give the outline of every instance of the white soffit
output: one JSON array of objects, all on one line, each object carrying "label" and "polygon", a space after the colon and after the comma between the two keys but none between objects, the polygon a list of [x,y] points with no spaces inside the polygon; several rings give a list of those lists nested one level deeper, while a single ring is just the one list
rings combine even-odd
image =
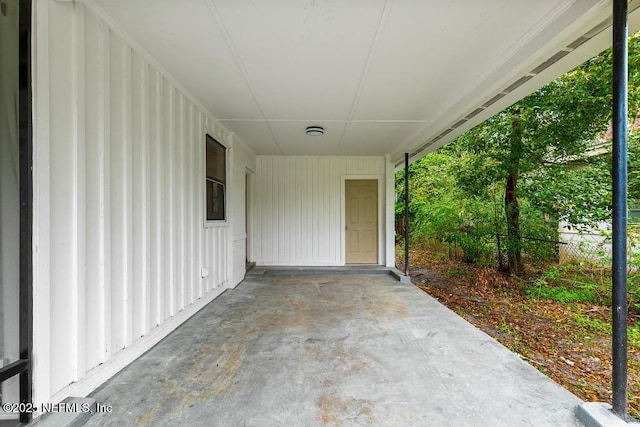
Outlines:
[{"label": "white soffit", "polygon": [[[115,23],[231,131],[235,133],[259,155],[389,155],[397,162],[407,150],[415,160],[603,49],[609,40],[603,34],[567,49],[570,44],[611,15],[611,2],[599,0],[350,0],[84,0]],[[303,130],[310,125],[321,125],[327,130],[322,137],[307,137]],[[536,73],[531,73],[563,49],[567,51]]]}]

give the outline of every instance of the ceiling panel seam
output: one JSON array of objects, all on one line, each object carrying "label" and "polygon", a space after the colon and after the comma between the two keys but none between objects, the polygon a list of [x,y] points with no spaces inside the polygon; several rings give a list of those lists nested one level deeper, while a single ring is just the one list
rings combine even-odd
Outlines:
[{"label": "ceiling panel seam", "polygon": [[358,105],[365,82],[375,56],[391,10],[393,4],[393,0],[386,0],[384,8],[380,16],[379,22],[367,56],[367,59],[364,66],[349,114],[346,124],[336,147],[335,155],[338,155],[343,144],[344,138],[350,127],[354,113]]},{"label": "ceiling panel seam", "polygon": [[226,45],[233,57],[246,85],[250,92],[252,97],[266,124],[273,141],[282,156],[283,151],[267,118],[263,108],[259,101],[254,88],[249,78],[247,71],[228,30],[216,5],[214,0],[208,0],[207,3],[214,19],[216,20],[224,36]]}]

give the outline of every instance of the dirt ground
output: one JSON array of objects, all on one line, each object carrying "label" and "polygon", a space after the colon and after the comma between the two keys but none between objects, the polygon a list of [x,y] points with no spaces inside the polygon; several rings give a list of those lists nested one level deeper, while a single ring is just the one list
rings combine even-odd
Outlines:
[{"label": "dirt ground", "polygon": [[[523,282],[499,273],[495,268],[474,266],[451,260],[439,260],[417,254],[412,254],[414,268],[410,268],[410,275],[414,284],[519,355],[526,361],[585,401],[611,402],[611,352],[610,333],[604,328],[593,328],[603,322],[610,322],[610,308],[587,303],[562,303],[524,295]],[[640,415],[640,349],[629,348],[629,412],[637,419]]]}]

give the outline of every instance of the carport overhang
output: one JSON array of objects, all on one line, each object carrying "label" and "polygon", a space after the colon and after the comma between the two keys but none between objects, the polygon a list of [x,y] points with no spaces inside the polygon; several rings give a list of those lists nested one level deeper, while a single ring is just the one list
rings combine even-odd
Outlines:
[{"label": "carport overhang", "polygon": [[[606,0],[483,0],[465,0],[452,3],[406,0],[342,1],[290,1],[260,2],[209,0],[84,0],[130,37],[130,41],[142,49],[229,130],[246,143],[256,155],[297,156],[390,155],[395,166],[402,166],[405,151],[413,161],[451,141],[452,139],[611,45],[611,2]],[[640,0],[629,1],[630,31],[640,28]],[[307,137],[303,130],[310,125],[322,126],[326,133],[320,138]]]},{"label": "carport overhang", "polygon": [[[176,87],[194,99],[225,128],[234,133],[258,156],[388,156],[396,166],[402,165],[403,153],[410,153],[411,161],[421,157],[611,45],[611,1],[590,0],[510,0],[462,1],[454,3],[380,0],[355,2],[323,1],[251,3],[240,1],[204,0],[78,0],[89,5],[147,56],[147,60],[171,78]],[[626,227],[626,166],[619,187],[618,226]],[[630,33],[640,26],[640,0],[628,2]],[[320,140],[304,136],[304,128],[314,125],[326,129]],[[620,268],[626,260],[626,235],[618,233]],[[626,304],[613,302],[620,311]],[[624,129],[624,113],[618,116]],[[626,164],[626,153],[620,161]]]}]

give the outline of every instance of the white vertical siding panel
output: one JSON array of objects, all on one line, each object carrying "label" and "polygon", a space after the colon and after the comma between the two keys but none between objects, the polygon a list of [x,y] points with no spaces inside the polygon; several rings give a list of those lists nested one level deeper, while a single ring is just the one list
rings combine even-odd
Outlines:
[{"label": "white vertical siding panel", "polygon": [[195,210],[193,207],[196,195],[193,190],[193,178],[194,174],[193,155],[193,145],[195,136],[193,130],[193,105],[188,99],[185,104],[185,146],[184,169],[185,193],[184,213],[185,217],[184,236],[184,253],[187,276],[185,301],[187,305],[193,303],[196,299],[194,290],[195,286],[195,277],[194,256],[196,248],[193,247],[194,237],[193,233],[195,220],[194,218]]},{"label": "white vertical siding panel", "polygon": [[149,100],[149,93],[151,89],[151,85],[149,64],[145,61],[142,62],[141,78],[143,83],[143,89],[141,94],[142,122],[142,136],[143,152],[142,159],[144,172],[142,176],[142,198],[143,236],[141,239],[143,246],[142,252],[143,256],[144,267],[142,271],[143,277],[143,291],[142,299],[144,307],[144,315],[141,321],[141,332],[143,336],[151,330],[151,325],[149,321],[151,302],[151,223],[151,194],[152,178],[150,166],[151,162],[151,138],[150,140],[152,110]]},{"label": "white vertical siding panel", "polygon": [[315,167],[315,158],[310,158],[306,160],[308,165],[307,182],[308,193],[306,214],[307,216],[307,227],[306,231],[309,244],[308,253],[308,260],[317,259],[316,244],[314,237],[316,228],[316,199],[317,171]]},{"label": "white vertical siding panel", "polygon": [[252,214],[254,218],[254,222],[256,226],[253,235],[253,249],[254,261],[261,260],[265,260],[265,255],[264,245],[267,240],[265,236],[267,232],[266,210],[264,201],[266,185],[265,167],[263,158],[256,158],[256,172],[254,181],[255,183],[252,197],[253,207]]},{"label": "white vertical siding panel", "polygon": [[331,201],[326,196],[325,190],[327,182],[330,178],[326,169],[326,158],[317,158],[318,171],[317,190],[317,230],[314,238],[317,242],[317,258],[318,262],[322,262],[326,261],[325,258],[326,230],[325,225],[328,218],[325,214],[327,205]]},{"label": "white vertical siding panel", "polygon": [[211,291],[214,287],[218,280],[220,274],[218,265],[216,257],[216,248],[214,242],[216,237],[217,228],[215,227],[209,229],[207,233],[207,252],[208,256],[207,263],[210,269],[210,274],[207,278],[207,285],[206,289],[207,293]]},{"label": "white vertical siding panel", "polygon": [[147,140],[147,121],[146,117],[147,105],[147,85],[145,71],[146,67],[141,57],[133,53],[131,61],[132,76],[131,81],[132,94],[131,113],[132,137],[131,141],[132,155],[132,211],[133,215],[132,222],[132,281],[133,287],[130,300],[130,306],[132,311],[131,324],[131,337],[137,338],[145,334],[148,315],[147,297],[146,299],[148,285],[147,256],[148,247],[147,242],[148,235],[147,188],[147,176],[148,172],[147,155],[148,151]]},{"label": "white vertical siding panel", "polygon": [[287,194],[286,189],[286,159],[279,158],[277,162],[278,164],[276,171],[277,173],[278,201],[277,207],[278,229],[278,234],[279,252],[280,258],[286,262],[289,260],[289,257],[287,241],[284,240],[288,238],[288,233],[286,219]]},{"label": "white vertical siding panel", "polygon": [[223,270],[223,257],[221,253],[221,244],[220,240],[222,236],[221,228],[217,227],[212,227],[210,235],[210,242],[212,249],[212,259],[215,265],[215,273],[214,279],[211,283],[211,290],[215,289],[221,281],[224,274]]},{"label": "white vertical siding panel", "polygon": [[[321,260],[324,262],[332,262],[330,249],[331,235],[333,229],[331,226],[331,210],[336,208],[335,199],[331,193],[331,184],[335,178],[330,174],[333,162],[333,159],[320,159],[321,165],[322,163],[321,170],[325,173],[327,178],[322,180],[323,190],[323,200],[324,200],[322,212],[324,220],[320,222],[323,226],[319,237],[322,255]],[[325,236],[322,239],[321,236]]]},{"label": "white vertical siding panel", "polygon": [[227,246],[224,237],[223,228],[219,227],[215,227],[213,236],[212,243],[214,250],[214,258],[216,265],[216,273],[217,271],[216,279],[212,285],[213,289],[217,288],[221,284],[224,279],[225,275],[225,269],[226,265],[224,253]]},{"label": "white vertical siding panel", "polygon": [[[262,204],[260,200],[260,196],[262,192],[262,175],[260,172],[262,169],[260,158],[255,158],[255,167],[252,174],[249,198],[250,208],[249,212],[251,225],[248,245],[250,250],[249,257],[250,261],[255,262],[259,259],[262,259],[261,252],[261,245],[262,241],[261,237],[263,232],[263,224],[261,220],[262,214]],[[261,176],[261,180],[257,178]]]},{"label": "white vertical siding panel", "polygon": [[271,259],[277,259],[278,255],[278,249],[279,247],[277,238],[278,234],[277,209],[277,173],[276,175],[277,167],[274,159],[269,159],[269,171],[268,180],[271,185],[270,192],[272,203],[270,204],[269,215],[271,223],[269,243],[272,245],[268,249]]},{"label": "white vertical siding panel", "polygon": [[280,164],[280,170],[279,179],[281,191],[281,197],[279,217],[279,222],[281,246],[284,258],[289,265],[291,262],[292,253],[290,249],[291,236],[290,223],[288,220],[290,213],[290,193],[289,189],[290,183],[288,163],[291,163],[284,159]]},{"label": "white vertical siding panel", "polygon": [[206,263],[210,271],[209,275],[206,282],[206,293],[208,293],[213,289],[214,285],[217,280],[219,274],[218,267],[215,257],[215,247],[213,241],[215,238],[216,229],[213,228],[208,229],[206,234],[207,248],[207,258]]},{"label": "white vertical siding panel", "polygon": [[172,180],[173,176],[172,157],[173,114],[174,98],[173,89],[169,82],[163,79],[163,119],[162,134],[163,146],[162,150],[163,156],[163,168],[162,172],[163,186],[162,199],[163,197],[163,212],[164,210],[162,231],[165,237],[163,240],[163,257],[162,257],[164,281],[163,294],[163,310],[162,321],[166,320],[173,314],[174,304],[174,283],[173,246],[174,242],[173,235],[173,208],[172,210],[173,189]]},{"label": "white vertical siding panel", "polygon": [[132,227],[133,221],[133,163],[132,165],[133,152],[132,133],[133,135],[132,110],[132,99],[133,95],[132,78],[132,50],[130,46],[125,43],[123,52],[124,100],[123,118],[124,126],[124,163],[123,168],[125,176],[124,181],[124,199],[125,207],[124,211],[125,225],[125,242],[126,252],[125,263],[126,267],[124,293],[125,299],[125,324],[124,339],[125,347],[132,343],[133,323],[133,315],[134,309],[132,296],[133,292],[133,241],[134,231]]},{"label": "white vertical siding panel", "polygon": [[266,203],[266,199],[271,196],[267,191],[268,185],[266,173],[267,168],[266,165],[266,159],[260,159],[258,164],[259,166],[258,170],[262,169],[262,174],[260,175],[260,179],[255,179],[260,185],[260,189],[257,193],[256,201],[257,199],[259,206],[256,212],[256,217],[261,222],[258,232],[260,252],[261,256],[256,259],[267,259],[268,252],[267,247],[270,241],[269,237],[271,224],[268,220],[269,214],[268,207]]},{"label": "white vertical siding panel", "polygon": [[336,197],[336,195],[340,195],[339,159],[333,159],[331,167],[331,175],[332,177],[329,192],[332,196],[332,206],[329,212],[330,222],[329,244],[330,246],[330,259],[332,263],[340,263],[339,238],[340,229],[341,225],[338,216],[342,208],[340,196]]},{"label": "white vertical siding panel", "polygon": [[280,209],[281,194],[282,190],[279,171],[280,171],[280,158],[276,158],[271,160],[273,164],[272,169],[272,180],[274,187],[275,194],[274,195],[274,202],[272,208],[272,216],[274,219],[274,227],[273,231],[274,239],[274,249],[273,253],[275,258],[280,259],[282,255],[281,250],[282,245],[279,238],[281,234]]},{"label": "white vertical siding panel", "polygon": [[280,229],[278,206],[280,199],[280,193],[281,189],[279,185],[279,177],[278,173],[279,169],[278,158],[270,158],[270,181],[272,184],[272,188],[271,192],[273,201],[271,205],[271,216],[273,225],[272,230],[272,259],[280,259],[281,255],[279,251],[280,249],[279,233]]},{"label": "white vertical siding panel", "polygon": [[309,196],[309,191],[307,187],[307,174],[309,173],[308,166],[302,158],[300,161],[296,162],[299,166],[299,172],[298,179],[300,188],[299,207],[297,215],[299,224],[299,233],[296,235],[300,236],[299,241],[299,245],[300,245],[298,253],[297,262],[300,263],[308,256],[306,252],[308,246],[306,238],[306,234],[308,230],[307,217],[306,211],[307,207],[307,200]]},{"label": "white vertical siding panel", "polygon": [[209,293],[213,288],[213,286],[216,281],[219,274],[217,264],[215,258],[215,247],[213,244],[213,240],[215,237],[215,228],[209,228],[206,233],[206,240],[207,252],[206,264],[209,269],[209,275],[206,280],[206,293]]},{"label": "white vertical siding panel", "polygon": [[69,288],[75,289],[76,285],[72,282],[77,274],[74,269],[75,254],[77,247],[70,238],[75,226],[73,193],[69,190],[75,188],[74,179],[77,166],[77,161],[72,141],[73,110],[72,101],[69,96],[69,88],[73,88],[73,74],[68,66],[73,63],[71,49],[73,45],[72,30],[73,26],[69,16],[56,8],[51,8],[50,20],[60,25],[50,29],[56,36],[50,43],[49,55],[59,59],[51,63],[50,71],[53,83],[50,88],[51,102],[49,106],[51,114],[50,129],[50,219],[51,225],[50,264],[51,316],[49,320],[51,333],[50,366],[55,368],[51,370],[51,390],[56,390],[73,381],[72,371],[74,363],[72,351],[74,344],[73,332],[69,334],[69,326],[74,324],[75,309],[67,310],[69,303]]},{"label": "white vertical siding panel", "polygon": [[266,188],[265,179],[266,181],[264,158],[256,158],[256,175],[253,197],[254,208],[253,212],[256,229],[253,237],[254,249],[254,260],[262,260],[266,259],[266,252],[264,246],[267,240],[266,235],[268,231],[267,229],[268,221],[266,221],[267,212],[264,201]]},{"label": "white vertical siding panel", "polygon": [[85,275],[86,291],[85,300],[86,312],[85,319],[88,326],[85,330],[85,359],[87,366],[94,366],[102,362],[102,355],[104,351],[104,318],[103,313],[104,305],[105,265],[104,234],[105,230],[104,221],[104,152],[105,148],[104,133],[104,92],[101,87],[104,76],[104,30],[99,23],[89,15],[85,24],[86,96],[86,145],[85,158],[86,165],[85,174],[86,214],[85,247]]},{"label": "white vertical siding panel", "polygon": [[220,228],[223,235],[222,251],[224,255],[220,257],[223,262],[223,267],[224,275],[223,279],[220,283],[220,285],[228,285],[231,278],[232,271],[231,266],[232,265],[229,261],[229,257],[231,252],[232,244],[232,238],[229,227]]},{"label": "white vertical siding panel", "polygon": [[[293,232],[295,236],[301,236],[302,228],[302,222],[301,213],[303,205],[302,200],[303,192],[301,182],[302,166],[302,162],[292,162],[295,168],[293,173],[295,185],[295,195],[296,199],[294,215],[292,219],[293,223]],[[299,264],[302,259],[301,252],[302,246],[300,237],[295,240],[295,253],[294,264]]]},{"label": "white vertical siding panel", "polygon": [[302,258],[302,262],[311,258],[311,238],[312,220],[311,216],[312,212],[311,201],[312,193],[313,189],[311,187],[312,182],[311,178],[313,173],[310,159],[299,159],[303,166],[303,170],[301,178],[303,189],[302,207],[301,218],[302,236],[303,248],[301,252]]},{"label": "white vertical siding panel", "polygon": [[176,98],[176,103],[174,115],[176,118],[174,147],[176,148],[174,159],[176,167],[175,174],[175,196],[173,202],[173,208],[175,212],[174,225],[175,242],[176,252],[174,258],[176,265],[176,307],[175,311],[181,311],[185,305],[185,279],[184,238],[184,214],[183,216],[185,187],[183,162],[184,160],[184,110],[185,108],[184,97],[181,93]]},{"label": "white vertical siding panel", "polygon": [[229,252],[229,241],[228,237],[227,228],[219,227],[218,229],[217,227],[218,235],[215,240],[218,250],[218,255],[216,258],[220,265],[221,276],[214,286],[217,288],[219,287],[226,282],[228,275],[228,269],[229,265],[227,257]]},{"label": "white vertical siding panel", "polygon": [[256,231],[254,234],[254,260],[266,260],[266,252],[264,246],[267,240],[266,236],[268,223],[266,220],[267,213],[264,201],[266,188],[266,182],[264,158],[258,158],[256,161],[256,181],[253,200],[254,204],[254,208],[253,212],[256,225]]},{"label": "white vertical siding panel", "polygon": [[[269,159],[266,158],[261,160],[262,168],[264,175],[263,179],[259,180],[262,185],[262,190],[260,197],[264,211],[261,216],[262,224],[263,224],[261,236],[262,240],[262,253],[267,264],[273,257],[273,233],[272,210],[273,195],[270,190],[272,187],[271,179],[272,169],[269,164]],[[269,199],[271,203],[268,202]]]},{"label": "white vertical siding panel", "polygon": [[290,157],[262,156],[257,159],[258,168],[256,175],[257,188],[255,196],[254,212],[260,225],[259,240],[259,253],[256,253],[256,261],[262,265],[274,264],[279,265],[339,265],[342,261],[343,246],[342,217],[342,184],[344,175],[383,178],[385,173],[384,159],[375,157]]},{"label": "white vertical siding panel", "polygon": [[112,209],[112,195],[110,190],[112,157],[111,152],[111,139],[112,135],[111,124],[112,120],[111,107],[111,90],[110,86],[111,78],[111,31],[105,24],[101,22],[103,50],[102,48],[103,68],[101,90],[103,95],[102,110],[104,116],[101,125],[104,159],[103,163],[104,177],[103,197],[104,229],[104,263],[105,267],[104,278],[104,285],[101,296],[103,301],[101,314],[102,330],[104,345],[102,357],[103,362],[109,359],[112,354],[112,324],[111,320],[113,268],[112,259],[112,239],[111,232],[113,220]]},{"label": "white vertical siding panel", "polygon": [[297,204],[296,169],[296,162],[287,162],[287,176],[286,180],[287,184],[287,196],[288,204],[286,217],[287,229],[289,238],[288,239],[288,245],[291,263],[292,265],[296,263],[298,256],[295,236],[296,230],[295,223]]},{"label": "white vertical siding panel", "polygon": [[273,193],[274,184],[273,179],[273,159],[265,159],[266,166],[265,187],[266,194],[263,199],[271,199],[266,204],[266,218],[267,224],[265,244],[264,251],[267,260],[270,261],[274,259],[274,255],[277,250],[276,234],[275,233],[277,225],[275,224],[274,217],[274,209],[273,205],[275,201],[275,197]]},{"label": "white vertical siding panel", "polygon": [[226,247],[226,242],[224,239],[224,235],[222,227],[215,227],[212,242],[214,249],[214,258],[216,265],[216,270],[217,272],[216,279],[212,285],[213,289],[217,288],[224,279],[225,275],[225,269],[226,265],[225,258],[223,254]]},{"label": "white vertical siding panel", "polygon": [[[198,249],[197,253],[198,265],[198,270],[206,266],[203,247],[203,234],[202,229],[204,222],[204,169],[204,152],[205,148],[204,139],[205,141],[204,133],[203,114],[198,111],[196,115],[196,119],[194,125],[197,136],[194,149],[195,153],[195,169],[197,172],[195,179],[196,185],[195,190],[198,195],[196,199],[197,214],[196,227]],[[198,281],[198,297],[201,298],[205,292],[206,280],[201,277]]]},{"label": "white vertical siding panel", "polygon": [[186,204],[187,226],[186,255],[188,260],[189,282],[189,296],[186,302],[191,303],[198,299],[197,286],[197,281],[200,276],[200,270],[197,257],[198,252],[197,241],[197,234],[199,230],[196,226],[198,223],[196,201],[200,196],[196,191],[196,184],[195,180],[198,176],[195,162],[196,157],[196,140],[200,140],[200,132],[194,131],[195,106],[189,101],[187,112],[187,143],[185,165],[186,163],[185,174],[188,187]]},{"label": "white vertical siding panel", "polygon": [[312,243],[312,259],[318,260],[319,256],[319,239],[317,238],[319,231],[319,220],[320,196],[319,192],[320,180],[320,174],[318,166],[318,159],[313,157],[310,161],[312,165],[311,168],[312,172],[311,193],[311,212],[312,224],[310,240]]},{"label": "white vertical siding panel", "polygon": [[297,199],[296,196],[296,162],[289,161],[286,166],[288,174],[286,179],[287,185],[286,195],[288,203],[286,217],[286,227],[288,234],[288,245],[290,257],[289,258],[292,265],[296,263],[298,256],[296,249],[296,236],[295,223]]},{"label": "white vertical siding panel", "polygon": [[112,249],[112,272],[111,293],[112,300],[110,318],[112,327],[111,334],[111,350],[115,353],[126,346],[126,290],[128,263],[126,238],[125,232],[127,227],[126,200],[127,196],[126,171],[126,123],[124,111],[126,107],[125,102],[126,80],[125,55],[125,46],[112,34],[110,46],[111,50],[111,106],[111,180],[110,184],[112,221],[111,225]]},{"label": "white vertical siding panel", "polygon": [[150,141],[149,145],[150,155],[150,216],[149,220],[151,229],[150,236],[151,260],[149,298],[150,296],[149,320],[150,326],[153,327],[161,323],[162,319],[162,279],[163,275],[162,266],[162,243],[163,239],[162,226],[162,153],[163,149],[161,137],[162,109],[162,79],[156,70],[150,73],[149,98],[149,106],[150,110],[149,119]]},{"label": "white vertical siding panel", "polygon": [[195,166],[195,142],[197,133],[194,130],[194,105],[188,101],[185,120],[186,132],[186,137],[185,180],[187,184],[186,201],[186,214],[187,222],[185,231],[187,238],[186,242],[188,262],[188,287],[187,302],[191,303],[197,299],[196,282],[197,278],[196,273],[198,270],[196,253],[199,249],[195,246],[197,229],[195,227],[197,222],[195,217],[196,213],[195,202],[198,195],[195,190],[194,179],[196,175],[192,172],[197,170]]},{"label": "white vertical siding panel", "polygon": [[[34,297],[39,313],[48,313],[45,319],[34,320],[37,376],[36,394],[44,403],[55,394],[79,386],[72,383],[115,365],[106,361],[209,292],[234,280],[230,249],[236,254],[230,223],[244,219],[235,217],[230,200],[237,205],[244,199],[243,187],[231,179],[240,173],[229,146],[228,223],[222,226],[204,227],[204,129],[210,129],[217,139],[234,143],[212,121],[124,39],[82,3],[40,2],[34,9],[39,21],[37,28],[48,33],[37,35],[38,70],[49,70],[46,76],[38,74],[38,82],[45,82],[43,91],[37,94],[37,103],[47,102],[37,110],[38,155],[46,164],[37,163],[39,180],[38,199],[47,205],[37,211],[47,217],[38,220],[34,237],[44,242],[46,253],[38,257],[37,268],[46,269],[36,291],[45,299]],[[297,163],[281,162],[279,171],[270,168],[269,182],[259,182],[266,191],[275,181],[281,184],[277,205],[255,207],[282,221],[270,230],[274,239],[261,240],[277,251],[259,249],[277,258],[279,249],[290,262],[298,256],[300,244],[295,241],[296,231],[290,227],[299,201],[295,196]],[[200,268],[207,267],[210,275],[203,280]],[[287,233],[281,242],[274,241],[282,231]],[[127,356],[115,360],[114,364],[121,363]]]},{"label": "white vertical siding panel", "polygon": [[338,206],[337,211],[333,213],[337,227],[335,231],[335,240],[334,244],[335,252],[335,257],[336,263],[342,262],[342,243],[341,237],[343,233],[343,229],[344,225],[341,221],[342,216],[342,212],[344,209],[344,205],[342,204],[341,189],[342,184],[340,176],[341,176],[341,160],[337,158],[335,173],[337,177],[334,186],[334,192],[339,195]]},{"label": "white vertical siding panel", "polygon": [[73,27],[74,42],[73,47],[74,60],[72,65],[75,87],[73,92],[74,114],[74,130],[75,161],[77,165],[75,172],[73,193],[75,197],[74,203],[76,221],[71,242],[75,249],[75,267],[76,271],[74,277],[70,282],[71,286],[69,290],[70,306],[75,321],[70,325],[75,341],[72,351],[73,366],[72,377],[75,382],[79,377],[85,373],[85,320],[86,272],[85,244],[86,226],[86,109],[85,81],[86,71],[85,46],[85,10],[84,6],[78,6],[78,12],[74,14]]}]

